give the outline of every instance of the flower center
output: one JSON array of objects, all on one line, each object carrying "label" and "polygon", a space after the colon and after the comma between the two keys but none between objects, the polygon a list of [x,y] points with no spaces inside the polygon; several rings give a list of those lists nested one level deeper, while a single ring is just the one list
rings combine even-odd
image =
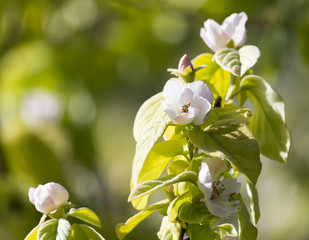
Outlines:
[{"label": "flower center", "polygon": [[212,193],[210,199],[213,200],[217,197],[219,197],[221,193],[225,190],[225,188],[222,182],[220,181],[215,181],[217,182],[212,182]]},{"label": "flower center", "polygon": [[187,104],[182,106],[181,113],[188,113],[189,112],[189,108],[191,104],[189,103]]}]

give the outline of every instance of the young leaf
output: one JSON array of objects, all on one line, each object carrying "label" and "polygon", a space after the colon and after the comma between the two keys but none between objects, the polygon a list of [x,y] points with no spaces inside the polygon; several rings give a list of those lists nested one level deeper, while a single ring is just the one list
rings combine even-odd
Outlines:
[{"label": "young leaf", "polygon": [[69,212],[68,214],[67,212],[67,216],[71,216],[77,218],[93,225],[99,227],[101,227],[101,224],[99,219],[97,215],[91,210],[87,208],[81,208],[77,209],[71,208]]},{"label": "young leaf", "polygon": [[260,55],[260,51],[259,50],[256,46],[249,45],[245,46],[244,46],[238,50],[231,48],[224,48],[220,49],[215,53],[214,58],[218,64],[219,65],[225,70],[231,73],[236,76],[243,76],[248,70],[254,66],[258,59]]},{"label": "young leaf", "polygon": [[37,235],[39,227],[39,225],[37,226],[31,230],[31,232],[26,236],[25,240],[37,240]]},{"label": "young leaf", "polygon": [[66,240],[70,239],[71,233],[71,226],[69,222],[65,219],[60,218],[62,219],[52,219],[45,222],[40,225],[38,231],[37,236],[37,240]]},{"label": "young leaf", "polygon": [[186,181],[196,184],[197,178],[197,174],[191,171],[187,171],[175,176],[173,175],[169,175],[158,178],[154,180],[152,180],[146,181],[138,185],[131,191],[128,201],[132,201],[133,199],[141,197],[141,196],[149,194],[159,189],[175,183]]},{"label": "young leaf", "polygon": [[259,201],[257,189],[249,182],[247,182],[247,191],[250,201],[250,212],[252,219],[252,221],[254,224],[256,226],[260,217]]},{"label": "young leaf", "polygon": [[181,143],[179,141],[175,140],[169,140],[159,143],[153,147],[152,151],[153,151],[163,156],[168,157],[174,157],[183,153],[183,147]]},{"label": "young leaf", "polygon": [[202,222],[206,219],[210,219],[214,217],[213,216],[208,210],[204,202],[200,202],[196,203],[191,202],[186,204],[185,204],[180,208],[179,215],[180,220],[181,220],[188,223],[194,223],[198,224]]},{"label": "young leaf", "polygon": [[249,120],[249,128],[257,139],[262,154],[271,159],[282,162],[287,162],[288,153],[290,149],[290,135],[285,123],[285,118],[284,103],[280,96],[279,96],[265,80],[258,76],[250,75],[242,79],[240,86],[241,91],[246,91],[253,105],[254,109],[252,116]]},{"label": "young leaf", "polygon": [[157,210],[159,210],[168,206],[170,202],[167,200],[163,200],[146,208],[137,214],[126,221],[126,223],[123,223],[117,224],[116,228],[116,232],[118,239],[122,240],[125,236],[129,233],[142,221],[147,217]]},{"label": "young leaf", "polygon": [[192,61],[194,68],[195,68],[201,65],[206,65],[206,67],[196,72],[196,76],[195,79],[204,81],[211,89],[216,97],[221,96],[223,100],[224,99],[230,85],[231,80],[230,73],[222,69],[213,59],[213,55],[206,53],[207,54],[202,54],[193,59]]},{"label": "young leaf", "polygon": [[161,226],[160,230],[157,234],[159,239],[162,240],[179,240],[181,235],[181,225],[178,223],[173,223],[169,222],[167,217],[163,217]]},{"label": "young leaf", "polygon": [[246,207],[240,194],[238,194],[238,199],[240,202],[240,207],[241,207],[240,211],[238,211],[237,215],[238,213],[239,232],[239,240],[255,240],[257,237],[257,228],[252,224],[250,220],[250,216],[248,211]]},{"label": "young leaf", "polygon": [[224,223],[226,224],[217,225],[214,229],[219,231],[221,239],[223,239],[225,237],[231,237],[232,239],[237,238],[238,234],[237,233],[236,227],[235,229],[234,225],[228,223]]},{"label": "young leaf", "polygon": [[[142,105],[137,114],[134,124],[134,136],[137,142],[135,155],[133,161],[131,183],[131,189],[133,189],[136,185],[142,181],[141,178],[145,180],[146,178],[142,175],[147,171],[143,170],[148,155],[151,150],[155,144],[162,136],[170,120],[166,115],[163,110],[161,104],[161,100],[163,100],[163,96],[162,93],[159,93],[149,99]],[[138,209],[141,209],[145,207],[147,203],[147,196],[132,202],[133,206]],[[157,176],[163,171],[164,167],[161,172],[161,168],[156,172]],[[151,161],[149,167],[151,167]]]},{"label": "young leaf", "polygon": [[179,196],[172,201],[169,206],[167,211],[168,215],[168,218],[169,222],[177,222],[177,218],[178,216],[179,210],[184,204],[188,204],[192,199],[192,195],[189,191]]},{"label": "young leaf", "polygon": [[[209,225],[207,224],[188,224],[187,230],[186,231],[190,239],[191,240],[219,240],[220,238],[218,233],[211,229]],[[247,240],[249,240],[248,238]]]},{"label": "young leaf", "polygon": [[232,164],[234,168],[242,173],[255,185],[261,170],[261,164],[259,156],[259,150],[257,142],[252,134],[245,124],[235,120],[228,119],[226,120],[220,120],[207,127],[204,131],[195,128],[187,133],[192,143],[208,155],[215,157],[224,157]]},{"label": "young leaf", "polygon": [[92,228],[86,225],[80,224],[82,225],[74,224],[72,226],[72,235],[70,239],[71,240],[104,240],[104,238],[96,231]]},{"label": "young leaf", "polygon": [[168,165],[168,166],[167,170],[169,175],[177,175],[186,170],[188,166],[188,162],[187,162],[183,160],[176,160],[172,162]]},{"label": "young leaf", "polygon": [[209,117],[207,121],[205,122],[206,126],[215,122],[219,120],[228,119],[232,119],[237,120],[243,123],[248,124],[248,118],[250,114],[250,109],[246,108],[239,107],[233,106],[228,106],[230,107],[218,108],[213,108],[209,115]]}]

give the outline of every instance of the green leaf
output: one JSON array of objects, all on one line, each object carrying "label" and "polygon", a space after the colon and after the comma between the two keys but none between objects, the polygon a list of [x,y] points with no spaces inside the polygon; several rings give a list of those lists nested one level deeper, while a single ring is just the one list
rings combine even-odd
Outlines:
[{"label": "green leaf", "polygon": [[231,73],[236,76],[243,76],[248,70],[254,66],[258,59],[260,55],[260,53],[259,49],[255,46],[251,45],[246,45],[248,46],[244,46],[238,50],[231,48],[224,48],[220,49],[215,53],[214,58],[216,61],[218,65],[219,65],[225,70]]},{"label": "green leaf", "polygon": [[152,151],[153,151],[163,156],[168,157],[173,157],[179,155],[181,155],[183,152],[183,147],[181,143],[179,141],[175,140],[169,140],[159,143],[153,147]]},{"label": "green leaf", "polygon": [[[134,131],[134,136],[137,142],[135,155],[133,161],[131,183],[131,190],[140,182],[158,177],[165,168],[150,159],[147,159],[149,153],[157,141],[161,138],[170,120],[166,115],[162,108],[160,101],[164,99],[162,93],[159,93],[149,99],[143,104],[139,110],[135,119],[133,133]],[[132,201],[133,206],[138,209],[142,209],[146,206],[148,197],[144,196],[143,198]],[[154,171],[149,174],[148,169],[152,169],[154,164],[158,167]],[[166,158],[161,161],[166,161]]]},{"label": "green leaf", "polygon": [[72,226],[72,235],[70,239],[71,240],[104,240],[104,238],[96,231],[92,228],[86,225],[80,224],[82,225],[74,224]]},{"label": "green leaf", "polygon": [[[219,234],[210,228],[209,224],[205,223],[206,224],[188,224],[187,230],[186,231],[190,239],[191,240],[219,240]],[[248,238],[247,240],[249,240]]]},{"label": "green leaf", "polygon": [[236,228],[235,229],[234,225],[228,223],[224,223],[224,224],[217,225],[214,229],[218,230],[220,232],[220,236],[222,240],[225,237],[233,237],[237,238],[238,236]]},{"label": "green leaf", "polygon": [[209,117],[207,121],[205,123],[206,126],[215,122],[219,120],[228,119],[232,119],[237,120],[243,123],[248,124],[248,118],[250,114],[250,109],[247,108],[237,107],[233,105],[234,106],[230,106],[222,108],[213,108],[209,115]]},{"label": "green leaf", "polygon": [[254,109],[252,116],[249,120],[249,128],[257,139],[262,154],[271,159],[282,162],[287,162],[288,153],[290,149],[290,135],[285,123],[285,116],[284,103],[282,99],[265,80],[258,76],[252,75],[244,77],[240,85],[242,91],[246,91],[253,105]]},{"label": "green leaf", "polygon": [[255,185],[261,170],[261,164],[259,156],[259,150],[257,142],[252,134],[245,124],[235,120],[225,120],[220,120],[210,125],[203,131],[195,128],[187,133],[192,143],[208,155],[215,157],[224,157],[232,164],[234,168],[242,173]]},{"label": "green leaf", "polygon": [[240,194],[238,194],[238,197],[237,197],[240,202],[240,207],[241,207],[240,211],[238,211],[237,215],[238,213],[239,232],[239,240],[255,240],[257,237],[257,228],[252,224],[250,220],[250,216],[248,211],[246,207]]},{"label": "green leaf", "polygon": [[181,235],[181,225],[178,223],[173,223],[169,222],[167,217],[163,217],[161,226],[160,230],[157,234],[159,239],[162,240],[179,240]]},{"label": "green leaf", "polygon": [[25,240],[37,240],[37,235],[39,227],[39,225],[37,226],[31,230],[31,232],[26,236]]},{"label": "green leaf", "polygon": [[249,182],[247,182],[247,192],[249,197],[250,203],[250,214],[252,218],[252,223],[253,221],[254,225],[257,225],[258,221],[260,217],[259,201],[257,189]]},{"label": "green leaf", "polygon": [[224,99],[230,85],[231,81],[230,73],[222,69],[213,59],[213,55],[206,53],[207,54],[202,54],[198,56],[192,60],[193,65],[195,68],[201,65],[206,65],[206,67],[196,72],[196,75],[195,79],[204,81],[211,89],[216,97],[221,96],[223,100]]},{"label": "green leaf", "polygon": [[131,192],[128,201],[132,201],[133,199],[141,197],[141,196],[149,194],[157,190],[166,186],[180,182],[187,181],[196,184],[197,178],[197,174],[194,172],[190,171],[186,171],[178,175],[169,175],[158,178],[154,180],[152,180],[146,181],[136,186]]},{"label": "green leaf", "polygon": [[71,216],[77,218],[93,225],[99,227],[101,227],[101,224],[99,219],[97,215],[91,210],[87,208],[81,208],[77,209],[71,208],[69,212],[68,214],[67,212],[67,216]]},{"label": "green leaf", "polygon": [[123,223],[117,224],[116,228],[116,232],[118,239],[122,240],[125,236],[129,233],[142,221],[147,217],[157,210],[158,210],[162,209],[168,206],[170,202],[167,200],[163,200],[146,208],[126,221],[126,223]]},{"label": "green leaf", "polygon": [[172,162],[168,165],[168,169],[167,170],[169,175],[177,175],[183,172],[187,169],[188,165],[188,162],[187,162],[183,160],[176,160]]},{"label": "green leaf", "polygon": [[192,199],[192,195],[189,191],[179,196],[172,201],[169,206],[167,211],[168,215],[168,218],[169,222],[177,222],[177,221],[179,210],[183,204],[188,204]]},{"label": "green leaf", "polygon": [[188,223],[194,223],[198,224],[202,222],[206,219],[210,219],[214,217],[213,216],[208,210],[204,202],[200,202],[194,203],[193,201],[182,206],[179,212],[179,216],[180,220],[181,220]]},{"label": "green leaf", "polygon": [[40,240],[66,240],[70,239],[71,233],[71,226],[69,222],[65,219],[60,218],[62,219],[52,219],[45,222],[41,224],[38,230],[37,239]]}]

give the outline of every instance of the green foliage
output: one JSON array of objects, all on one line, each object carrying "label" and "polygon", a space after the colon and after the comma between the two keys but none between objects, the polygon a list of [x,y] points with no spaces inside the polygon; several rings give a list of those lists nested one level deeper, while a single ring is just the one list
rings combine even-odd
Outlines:
[{"label": "green foliage", "polygon": [[37,234],[39,229],[39,225],[37,226],[31,230],[27,236],[26,236],[25,240],[37,240]]},{"label": "green foliage", "polygon": [[163,200],[148,207],[141,211],[137,214],[132,217],[125,222],[127,223],[121,223],[116,226],[116,229],[117,237],[121,240],[129,233],[142,221],[154,212],[161,209],[166,208],[169,204],[171,202],[164,200]]},{"label": "green foliage", "polygon": [[196,183],[197,175],[195,172],[191,171],[186,171],[176,176],[174,175],[169,175],[158,178],[154,180],[152,180],[146,181],[136,186],[131,192],[129,196],[128,201],[131,201],[144,195],[149,194],[164,187],[177,183],[185,181]]},{"label": "green foliage", "polygon": [[242,77],[245,73],[255,65],[260,55],[260,52],[258,48],[254,46],[248,45],[249,46],[244,46],[242,47],[238,50],[230,48],[224,48],[219,50],[215,53],[214,58],[218,64],[219,65],[225,70],[231,73],[236,76]]},{"label": "green foliage", "polygon": [[160,230],[157,234],[160,240],[179,240],[181,235],[181,225],[178,223],[173,223],[168,221],[167,217],[163,217],[163,218]]},{"label": "green foliage", "polygon": [[70,239],[71,233],[71,225],[67,220],[63,219],[51,219],[41,224],[38,230],[37,237],[38,240],[66,240]]},{"label": "green foliage", "polygon": [[70,216],[71,216],[79,219],[86,222],[98,227],[101,227],[101,223],[97,215],[91,210],[87,208],[79,208],[77,209],[71,208],[69,212],[65,215]]},{"label": "green foliage", "polygon": [[247,186],[246,191],[247,189],[247,195],[249,196],[250,202],[250,213],[252,221],[254,224],[256,226],[260,217],[259,200],[258,193],[256,187],[254,186],[249,182],[247,182]]},{"label": "green foliage", "polygon": [[[137,142],[136,146],[136,150],[133,162],[131,184],[132,190],[142,179],[144,181],[152,178],[143,177],[143,174],[147,174],[147,168],[152,169],[154,161],[151,161],[152,157],[150,157],[150,161],[147,161],[147,158],[151,149],[152,149],[154,145],[162,136],[167,126],[170,121],[165,114],[162,109],[161,105],[161,101],[163,97],[161,93],[159,93],[146,101],[139,110],[134,123],[134,136]],[[147,202],[147,198],[143,198],[132,202],[136,209],[142,209],[146,206]],[[157,177],[161,173],[164,168],[163,164],[163,168],[158,168],[154,174],[151,174],[152,177]],[[150,166],[146,166],[149,162]]]},{"label": "green foliage", "polygon": [[80,224],[82,225],[74,224],[72,226],[72,234],[70,240],[87,240],[85,239],[94,240],[104,240],[104,238],[97,232],[92,228],[86,225]]},{"label": "green foliage", "polygon": [[239,233],[239,240],[257,239],[257,228],[252,224],[250,220],[250,216],[246,206],[244,203],[242,198],[240,194],[238,195],[238,199],[240,202],[240,211],[238,211],[238,215]]},{"label": "green foliage", "polygon": [[235,120],[220,120],[210,125],[203,131],[196,128],[188,132],[188,135],[192,143],[208,155],[215,157],[223,157],[229,161],[235,168],[242,173],[255,185],[261,170],[261,163],[259,157],[259,149],[255,139],[245,124]]},{"label": "green foliage", "polygon": [[285,123],[285,118],[284,103],[282,99],[262,77],[251,75],[242,79],[240,86],[240,91],[245,91],[252,102],[254,109],[252,116],[249,120],[249,128],[257,139],[262,154],[274,160],[282,162],[287,162],[288,153],[290,149],[290,135]]},{"label": "green foliage", "polygon": [[220,239],[218,233],[214,231],[206,224],[188,224],[187,233],[190,238],[190,240],[202,240],[207,239],[212,240],[216,240]]},{"label": "green foliage", "polygon": [[200,70],[196,73],[196,80],[201,80],[205,82],[211,89],[216,97],[220,96],[223,100],[224,99],[226,95],[231,82],[230,74],[226,71],[221,68],[220,67],[213,59],[213,55],[208,53],[206,53],[198,56],[193,59],[192,62],[194,67],[197,67],[201,65],[205,65],[208,66]]}]

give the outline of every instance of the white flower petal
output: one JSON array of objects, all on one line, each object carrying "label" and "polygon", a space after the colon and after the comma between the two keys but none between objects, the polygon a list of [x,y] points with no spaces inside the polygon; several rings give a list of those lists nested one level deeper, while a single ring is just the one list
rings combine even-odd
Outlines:
[{"label": "white flower petal", "polygon": [[174,121],[175,124],[185,125],[191,123],[194,118],[194,113],[190,112],[186,113],[182,113],[175,118]]},{"label": "white flower petal", "polygon": [[192,90],[190,88],[186,87],[186,89],[185,87],[179,96],[178,103],[179,103],[179,107],[182,107],[183,106],[191,103],[193,99],[194,94]]},{"label": "white flower petal", "polygon": [[163,91],[163,95],[166,99],[168,101],[176,104],[178,100],[179,94],[181,93],[182,89],[181,85],[175,80],[172,79],[168,81],[167,82],[164,87]]},{"label": "white flower petal", "polygon": [[194,124],[198,125],[202,125],[204,122],[205,117],[207,113],[211,110],[211,105],[206,99],[199,97],[194,100],[191,105],[192,107],[198,109],[198,113],[195,116],[194,121],[193,119]]},{"label": "white flower petal", "polygon": [[226,178],[222,180],[222,184],[223,184],[225,189],[220,196],[227,199],[229,198],[231,194],[237,194],[239,193],[241,188],[241,184],[237,182],[237,179],[233,178]]},{"label": "white flower petal", "polygon": [[177,113],[179,109],[175,108],[175,106],[173,106],[166,101],[164,102],[162,102],[162,107],[165,113],[167,114],[169,118],[174,119],[177,117],[178,113]]},{"label": "white flower petal", "polygon": [[225,33],[233,40],[236,47],[242,45],[246,40],[246,31],[245,24],[248,18],[247,17],[246,13],[242,12],[238,14],[236,13],[234,13],[225,19],[222,25],[222,28]]},{"label": "white flower petal", "polygon": [[228,217],[230,213],[230,209],[227,209],[218,204],[215,201],[209,200],[207,202],[206,200],[206,205],[208,209],[210,212],[211,213],[216,216],[223,217]]},{"label": "white flower petal", "polygon": [[208,100],[211,104],[213,100],[213,94],[208,86],[202,81],[195,81],[193,82],[188,84],[188,88],[189,88],[195,93],[197,97],[202,97]]},{"label": "white flower petal", "polygon": [[226,34],[218,23],[211,19],[208,19],[208,20],[204,22],[205,31],[201,31],[201,34],[202,38],[209,47],[214,51],[215,51],[221,48],[225,47],[229,40],[230,39],[228,35]]},{"label": "white flower petal", "polygon": [[69,195],[68,191],[62,186],[59,184],[52,182],[51,182],[44,185],[47,190],[53,199],[58,208],[59,207],[68,201]]}]

